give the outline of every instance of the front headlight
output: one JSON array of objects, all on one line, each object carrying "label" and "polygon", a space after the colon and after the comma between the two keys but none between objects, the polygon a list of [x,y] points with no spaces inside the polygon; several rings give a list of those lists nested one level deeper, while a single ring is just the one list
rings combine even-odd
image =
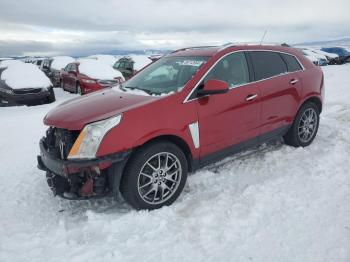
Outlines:
[{"label": "front headlight", "polygon": [[87,83],[92,84],[97,82],[95,80],[87,79],[83,79],[81,80],[85,83]]},{"label": "front headlight", "polygon": [[122,115],[118,115],[113,117],[100,121],[88,124],[84,128],[79,135],[72,147],[68,156],[68,159],[78,159],[95,158],[99,146],[102,140],[109,130],[118,125],[121,121]]}]

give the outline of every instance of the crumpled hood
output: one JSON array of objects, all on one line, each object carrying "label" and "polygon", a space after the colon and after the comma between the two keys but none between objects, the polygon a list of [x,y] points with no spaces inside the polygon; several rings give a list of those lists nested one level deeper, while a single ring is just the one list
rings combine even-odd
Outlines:
[{"label": "crumpled hood", "polygon": [[159,99],[158,97],[138,95],[130,94],[112,89],[104,89],[106,90],[96,92],[73,99],[63,103],[50,111],[44,118],[44,124],[50,126],[72,130],[81,130],[86,124],[108,118],[126,111],[136,107],[141,106],[155,100]]}]

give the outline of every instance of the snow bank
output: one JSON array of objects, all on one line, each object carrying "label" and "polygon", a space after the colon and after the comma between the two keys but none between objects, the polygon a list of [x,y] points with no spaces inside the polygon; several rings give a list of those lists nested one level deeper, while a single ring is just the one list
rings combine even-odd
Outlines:
[{"label": "snow bank", "polygon": [[5,61],[1,61],[0,64],[0,68],[6,68],[11,65],[21,64],[25,64],[22,61],[18,60],[3,60]]},{"label": "snow bank", "polygon": [[10,65],[2,72],[1,76],[1,80],[4,80],[6,84],[10,87],[14,89],[27,88],[45,88],[51,86],[51,82],[47,76],[39,69],[35,65],[21,62],[22,63],[15,63]]},{"label": "snow bank", "polygon": [[79,72],[88,76],[95,79],[113,79],[117,77],[124,79],[122,75],[119,71],[114,69],[110,66],[104,63],[97,60],[89,59],[84,59],[79,61],[80,63],[79,68]]},{"label": "snow bank", "polygon": [[51,64],[51,68],[57,70],[61,70],[61,69],[66,67],[66,65],[75,61],[75,59],[71,57],[67,56],[59,56],[55,57],[52,57],[53,60]]},{"label": "snow bank", "polygon": [[0,162],[2,183],[0,183],[0,261],[68,261],[81,262],[119,261],[216,262],[329,262],[350,262],[350,160],[350,140],[349,136],[350,124],[350,64],[322,67],[325,74],[326,100],[321,117],[319,133],[311,146],[303,148],[295,148],[280,144],[265,146],[236,155],[211,166],[199,170],[188,178],[188,182],[182,195],[172,206],[149,212],[132,210],[125,203],[110,200],[80,201],[70,201],[53,197],[47,184],[44,172],[37,169],[36,156],[38,152],[38,143],[47,128],[41,121],[50,109],[75,96],[59,89],[55,89],[57,101],[52,104],[29,108],[17,107],[0,109],[1,126],[0,133]]},{"label": "snow bank", "polygon": [[117,58],[111,55],[90,55],[92,56],[88,56],[87,58],[94,59],[106,64],[110,66],[113,66],[114,64],[117,60]]}]

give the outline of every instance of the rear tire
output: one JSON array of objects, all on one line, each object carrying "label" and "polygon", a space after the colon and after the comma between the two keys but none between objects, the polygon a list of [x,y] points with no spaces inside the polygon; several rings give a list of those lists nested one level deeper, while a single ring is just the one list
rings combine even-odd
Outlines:
[{"label": "rear tire", "polygon": [[311,102],[307,102],[300,108],[294,121],[291,127],[285,136],[284,135],[284,140],[286,144],[296,147],[306,147],[312,143],[317,133],[319,125],[320,114],[319,109],[315,103]]},{"label": "rear tire", "polygon": [[188,165],[185,155],[179,147],[172,143],[165,141],[154,142],[141,148],[132,156],[127,165],[121,180],[120,191],[126,202],[136,209],[146,209],[151,210],[159,208],[163,206],[171,205],[178,197],[183,190],[187,179]]}]

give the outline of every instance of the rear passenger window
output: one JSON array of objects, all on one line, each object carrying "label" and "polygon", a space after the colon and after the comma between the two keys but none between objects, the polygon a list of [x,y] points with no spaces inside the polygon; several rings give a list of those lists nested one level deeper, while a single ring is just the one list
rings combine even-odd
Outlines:
[{"label": "rear passenger window", "polygon": [[278,52],[260,51],[251,51],[250,54],[252,59],[255,76],[255,80],[260,80],[286,73],[288,70],[286,64],[282,59]]},{"label": "rear passenger window", "polygon": [[205,78],[204,81],[205,82],[210,79],[215,79],[224,81],[228,83],[230,87],[241,85],[249,82],[249,74],[247,62],[245,56],[243,52],[239,52],[228,55],[219,61]]},{"label": "rear passenger window", "polygon": [[287,65],[288,71],[289,72],[293,72],[297,71],[302,70],[302,68],[300,64],[294,56],[286,54],[280,53],[282,54],[280,54]]}]

